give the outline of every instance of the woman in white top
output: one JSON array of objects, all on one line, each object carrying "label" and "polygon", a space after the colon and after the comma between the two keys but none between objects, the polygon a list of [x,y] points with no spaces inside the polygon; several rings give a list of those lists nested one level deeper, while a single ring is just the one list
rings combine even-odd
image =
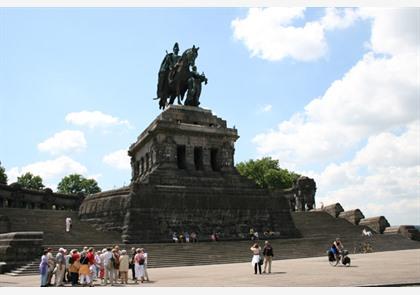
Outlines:
[{"label": "woman in white top", "polygon": [[257,268],[258,266],[259,274],[261,274],[261,266],[260,262],[261,258],[260,255],[261,247],[257,244],[259,243],[255,243],[250,249],[253,253],[252,262],[252,264],[254,268],[254,273],[257,274]]}]

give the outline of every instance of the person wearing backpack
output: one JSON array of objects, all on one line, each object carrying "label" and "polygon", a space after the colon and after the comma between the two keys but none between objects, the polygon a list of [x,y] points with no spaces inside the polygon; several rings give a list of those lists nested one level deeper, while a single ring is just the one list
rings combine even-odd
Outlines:
[{"label": "person wearing backpack", "polygon": [[81,253],[80,262],[79,274],[80,278],[80,283],[84,286],[90,285],[90,275],[89,262],[89,258],[86,251],[84,251]]},{"label": "person wearing backpack", "polygon": [[111,286],[114,286],[114,282],[116,282],[116,276],[114,264],[115,259],[113,251],[116,251],[109,247],[108,246],[107,251],[104,255],[104,264],[105,274],[104,285],[107,285],[109,279]]},{"label": "person wearing backpack", "polygon": [[80,259],[80,255],[77,250],[78,249],[74,249],[70,251],[71,255],[71,256],[69,260],[69,268],[70,278],[72,286],[77,286],[78,284],[79,277]]}]

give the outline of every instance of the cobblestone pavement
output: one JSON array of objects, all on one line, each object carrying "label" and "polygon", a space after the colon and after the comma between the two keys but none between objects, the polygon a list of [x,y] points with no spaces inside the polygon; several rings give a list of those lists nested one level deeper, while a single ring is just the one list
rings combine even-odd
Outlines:
[{"label": "cobblestone pavement", "polygon": [[[415,286],[420,285],[420,249],[415,250],[392,251],[364,254],[350,255],[351,261],[351,267],[339,266],[333,267],[328,264],[327,257],[321,257],[273,261],[271,274],[255,275],[251,263],[224,264],[203,266],[177,267],[154,269],[149,269],[150,282],[135,284],[130,280],[129,285],[115,285],[120,288],[135,287],[344,287],[367,286]],[[0,287],[39,287],[40,276],[20,276],[16,277],[0,275]],[[95,287],[101,287],[99,281],[95,281]]]}]

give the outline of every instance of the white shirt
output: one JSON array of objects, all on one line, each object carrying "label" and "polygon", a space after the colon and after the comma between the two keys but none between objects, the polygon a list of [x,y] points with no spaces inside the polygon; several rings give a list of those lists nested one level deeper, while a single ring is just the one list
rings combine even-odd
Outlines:
[{"label": "white shirt", "polygon": [[111,259],[113,255],[111,251],[108,251],[104,253],[103,256],[104,265],[105,267],[109,264]]}]

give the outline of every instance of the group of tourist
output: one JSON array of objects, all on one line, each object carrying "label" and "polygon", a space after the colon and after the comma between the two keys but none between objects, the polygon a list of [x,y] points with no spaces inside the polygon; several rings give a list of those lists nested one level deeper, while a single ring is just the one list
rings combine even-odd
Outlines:
[{"label": "group of tourist", "polygon": [[252,247],[249,249],[251,250],[253,254],[251,263],[254,269],[254,273],[257,274],[257,269],[258,267],[259,274],[263,274],[261,268],[264,263],[264,269],[263,273],[271,273],[272,258],[274,257],[273,248],[269,241],[266,241],[262,250],[258,243],[259,242],[254,243]]},{"label": "group of tourist", "polygon": [[125,249],[121,250],[117,244],[113,247],[109,247],[105,248],[100,251],[95,251],[94,247],[84,247],[82,251],[75,249],[68,251],[63,248],[59,248],[57,253],[54,257],[52,248],[44,249],[39,267],[41,278],[41,287],[54,286],[58,287],[63,286],[68,282],[72,286],[94,286],[94,281],[100,280],[100,284],[105,286],[109,284],[113,286],[117,284],[128,284],[128,273],[131,268],[133,284],[150,280],[147,271],[148,255],[144,248],[131,248],[131,253],[127,253]]},{"label": "group of tourist", "polygon": [[175,243],[194,243],[198,242],[198,236],[196,232],[195,231],[191,232],[191,234],[187,231],[182,232],[178,233],[174,231],[172,234],[172,241]]},{"label": "group of tourist", "polygon": [[[249,238],[254,241],[258,241],[260,237],[258,231],[255,231],[254,228],[250,228],[249,233]],[[272,238],[273,234],[274,234],[271,230],[267,229],[262,233],[264,234],[264,238],[268,239]]]}]

